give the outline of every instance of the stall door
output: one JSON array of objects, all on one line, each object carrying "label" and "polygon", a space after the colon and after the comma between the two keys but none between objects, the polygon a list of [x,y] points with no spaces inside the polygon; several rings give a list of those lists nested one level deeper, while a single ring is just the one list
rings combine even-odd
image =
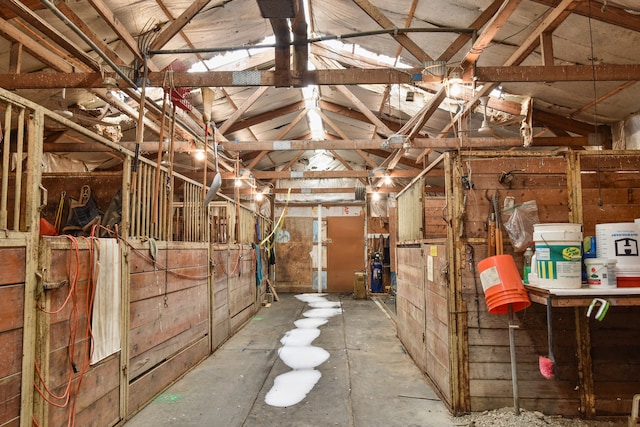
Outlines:
[{"label": "stall door", "polygon": [[353,292],[354,288],[354,271],[362,271],[365,267],[364,256],[364,219],[361,215],[351,217],[327,217],[327,291],[339,293],[346,292]]}]

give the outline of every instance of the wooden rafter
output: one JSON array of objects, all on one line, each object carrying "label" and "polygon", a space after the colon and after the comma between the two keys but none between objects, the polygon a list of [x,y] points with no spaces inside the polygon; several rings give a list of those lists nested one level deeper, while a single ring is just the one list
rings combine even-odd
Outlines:
[{"label": "wooden rafter", "polygon": [[476,63],[478,59],[484,50],[493,40],[498,31],[499,31],[513,13],[522,0],[505,0],[500,8],[487,25],[485,29],[474,42],[469,52],[465,56],[462,66],[463,69],[472,64]]},{"label": "wooden rafter", "polygon": [[[74,69],[72,65],[50,50],[22,32],[8,22],[0,18],[0,33],[6,38],[22,45],[24,49],[36,58],[49,66],[62,73],[73,73]],[[7,87],[0,84],[1,87]]]},{"label": "wooden rafter", "polygon": [[[380,10],[367,0],[354,0],[355,3],[376,22],[380,25],[381,28],[388,29],[392,29],[396,27],[391,20],[383,14]],[[422,63],[429,61],[433,59],[421,48],[412,40],[411,40],[407,34],[400,33],[398,34],[392,34],[392,36],[396,41],[419,61]]]},{"label": "wooden rafter", "polygon": [[219,127],[218,131],[222,134],[227,133],[228,129],[266,92],[270,88],[266,87],[260,87],[250,95],[236,111]]},{"label": "wooden rafter", "polygon": [[394,132],[390,129],[374,114],[369,109],[364,103],[347,88],[341,85],[335,86],[349,101],[353,103],[358,110],[377,128],[377,132],[387,137],[392,135]]},{"label": "wooden rafter", "polygon": [[159,33],[149,47],[152,50],[156,50],[163,47],[185,27],[211,0],[197,0],[192,2],[190,6],[186,9],[183,12],[179,17],[174,20]]},{"label": "wooden rafter", "polygon": [[78,46],[62,34],[49,23],[47,22],[20,2],[16,0],[9,0],[6,5],[18,16],[35,28],[75,58],[90,68],[94,70],[98,69],[98,64],[93,58],[88,55]]}]

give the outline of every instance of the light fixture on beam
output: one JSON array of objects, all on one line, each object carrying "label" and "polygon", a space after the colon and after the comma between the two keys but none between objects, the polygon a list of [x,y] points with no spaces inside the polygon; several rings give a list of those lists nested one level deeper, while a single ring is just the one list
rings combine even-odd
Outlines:
[{"label": "light fixture on beam", "polygon": [[382,143],[382,148],[399,148],[404,145],[407,141],[407,136],[399,134],[394,134],[390,136]]},{"label": "light fixture on beam", "polygon": [[109,76],[105,76],[103,79],[103,86],[109,91],[116,89],[117,89],[118,85],[116,78]]}]

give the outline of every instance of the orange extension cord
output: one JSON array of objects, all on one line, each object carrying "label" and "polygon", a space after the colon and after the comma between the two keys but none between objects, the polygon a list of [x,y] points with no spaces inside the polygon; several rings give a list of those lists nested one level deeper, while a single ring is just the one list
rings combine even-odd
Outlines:
[{"label": "orange extension cord", "polygon": [[[80,354],[82,364],[79,370],[74,360],[76,355],[76,344],[80,327],[80,316],[78,304],[78,282],[80,266],[80,252],[78,239],[70,235],[61,236],[70,240],[75,256],[69,259],[68,269],[69,283],[69,290],[61,306],[53,310],[49,310],[37,302],[37,308],[45,314],[54,315],[62,312],[71,303],[69,318],[69,334],[67,352],[69,367],[69,373],[63,394],[56,394],[47,385],[36,359],[34,362],[38,380],[33,382],[36,390],[48,404],[58,408],[67,408],[67,427],[75,426],[76,404],[83,378],[90,367],[92,334],[90,321],[95,293],[95,278],[96,272],[94,268],[96,238],[95,233],[96,228],[94,225],[90,238],[82,237],[89,242],[89,279],[85,306],[86,310],[86,327],[81,338],[85,340],[87,348]],[[40,426],[34,415],[32,424]]]}]

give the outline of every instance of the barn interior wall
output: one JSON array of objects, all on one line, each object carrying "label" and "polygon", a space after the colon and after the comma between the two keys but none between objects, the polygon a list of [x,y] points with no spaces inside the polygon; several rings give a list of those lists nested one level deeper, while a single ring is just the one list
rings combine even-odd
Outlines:
[{"label": "barn interior wall", "polygon": [[[63,425],[70,415],[80,424],[111,425],[137,412],[167,387],[206,357],[243,326],[258,309],[265,293],[265,284],[257,286],[255,257],[251,245],[214,245],[174,242],[158,242],[154,259],[150,242],[120,243],[126,265],[123,269],[128,275],[126,286],[128,321],[123,327],[127,335],[121,339],[129,345],[94,365],[86,365],[89,350],[86,329],[91,314],[87,312],[88,292],[91,285],[90,254],[88,243],[80,241],[78,252],[65,237],[43,237],[41,267],[47,274],[43,279],[45,283],[61,283],[69,281],[69,285],[44,291],[41,296],[43,307],[38,311],[39,342],[38,370],[41,384],[36,395],[36,418],[41,425]],[[62,396],[69,383],[72,396],[69,405],[60,407],[48,404],[44,397],[51,399],[44,388]],[[76,258],[81,261],[77,280],[69,280],[69,269],[74,266]],[[13,365],[19,364],[21,353],[13,351],[10,359]],[[210,264],[215,264],[214,280],[208,281]],[[126,402],[119,399],[123,391],[128,397]]]},{"label": "barn interior wall", "polygon": [[[491,198],[497,193],[501,204],[506,197],[513,197],[516,204],[536,200],[540,223],[581,222],[586,236],[593,236],[597,223],[634,221],[640,211],[639,200],[636,196],[640,176],[638,156],[635,152],[583,153],[519,156],[498,152],[449,158],[455,172],[452,187],[441,193],[433,193],[432,187],[425,189],[423,226],[425,231],[422,240],[398,242],[398,302],[399,336],[418,365],[436,385],[444,379],[425,363],[429,352],[452,374],[445,381],[449,387],[438,387],[453,412],[480,411],[513,405],[507,316],[488,313],[477,264],[488,255],[486,222],[493,208]],[[636,323],[625,323],[638,314],[639,307],[615,307],[602,323],[585,317],[586,307],[553,307],[553,319],[557,377],[549,381],[539,373],[538,357],[547,354],[546,307],[535,303],[515,315],[518,326],[515,334],[519,397],[521,407],[546,413],[572,416],[627,415],[633,394],[639,389],[640,365],[638,342],[630,338],[638,334]],[[445,324],[451,351],[438,353],[436,345],[428,340],[430,322]],[[446,291],[438,308],[428,306],[426,296],[435,284],[426,277],[435,262],[443,273],[432,276],[436,284]],[[428,259],[429,248],[446,236],[454,244],[452,253],[438,252],[444,260]],[[519,270],[523,268],[523,249],[515,250],[505,229],[504,253],[512,255]],[[591,366],[580,358],[579,344],[586,333],[590,341]],[[501,174],[512,171],[513,181],[500,183]],[[442,322],[442,307],[448,308],[450,322]],[[593,387],[585,387],[584,377],[593,379]],[[463,331],[455,330],[454,325],[466,325]]]},{"label": "barn interior wall", "polygon": [[[0,169],[3,179],[1,223],[4,231],[0,239],[0,255],[6,264],[0,279],[0,349],[4,350],[0,370],[0,425],[29,425],[33,422],[40,426],[75,425],[111,426],[125,420],[216,349],[247,322],[265,300],[266,284],[258,281],[255,242],[256,223],[266,230],[269,221],[241,206],[238,227],[228,227],[236,211],[231,200],[204,208],[201,199],[201,185],[177,174],[174,182],[180,190],[175,199],[163,196],[160,218],[167,221],[162,231],[167,239],[157,237],[159,223],[152,220],[151,204],[153,164],[142,158],[135,189],[131,184],[132,153],[111,145],[116,157],[122,157],[122,170],[112,172],[42,173],[44,109],[11,99],[25,116],[25,156],[22,172],[6,167]],[[123,188],[119,233],[97,239],[102,230],[87,228],[74,237],[64,231],[58,236],[41,236],[46,228],[41,218],[53,226],[63,200],[70,205],[79,201],[84,185],[89,188],[99,210],[105,213],[118,190]],[[93,350],[91,334],[97,333],[94,305],[97,282],[120,294],[120,310],[114,305],[107,309],[111,316],[105,323],[120,339],[119,349],[94,363],[89,363]],[[115,259],[108,261],[100,257],[100,248],[108,242],[117,242]],[[111,272],[120,282],[99,282],[100,272]],[[264,278],[267,274],[267,263],[261,247],[260,267]],[[57,229],[63,229],[69,214],[62,212],[63,221]],[[169,222],[172,213],[177,213],[177,221]],[[205,210],[209,210],[211,221],[206,221]]]}]

